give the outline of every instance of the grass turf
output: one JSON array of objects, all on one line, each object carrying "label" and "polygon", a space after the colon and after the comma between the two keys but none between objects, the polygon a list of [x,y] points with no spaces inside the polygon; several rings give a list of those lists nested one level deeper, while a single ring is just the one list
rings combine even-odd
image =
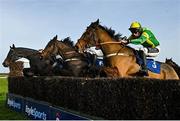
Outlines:
[{"label": "grass turf", "polygon": [[[6,107],[6,94],[8,91],[8,83],[7,78],[0,78],[0,120],[24,120],[28,119],[25,115],[17,112],[13,111]],[[2,74],[0,77],[3,77]]]}]

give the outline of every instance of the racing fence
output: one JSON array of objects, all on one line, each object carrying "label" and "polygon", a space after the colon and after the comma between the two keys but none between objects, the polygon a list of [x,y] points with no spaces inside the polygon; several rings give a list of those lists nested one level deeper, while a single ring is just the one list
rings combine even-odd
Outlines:
[{"label": "racing fence", "polygon": [[20,95],[24,97],[28,97],[32,98],[36,100],[44,101],[52,104],[58,106],[87,114],[93,116],[100,117],[103,119],[180,119],[180,80],[162,80],[154,79],[132,78],[84,78],[62,77],[9,77],[9,93]]}]

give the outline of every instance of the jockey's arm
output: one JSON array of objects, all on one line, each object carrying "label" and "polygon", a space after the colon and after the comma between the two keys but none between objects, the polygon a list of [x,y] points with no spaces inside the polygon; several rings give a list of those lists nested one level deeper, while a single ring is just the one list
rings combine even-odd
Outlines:
[{"label": "jockey's arm", "polygon": [[144,43],[147,39],[147,37],[146,37],[142,34],[139,38],[135,39],[134,40],[131,36],[129,37],[130,43],[137,45]]}]

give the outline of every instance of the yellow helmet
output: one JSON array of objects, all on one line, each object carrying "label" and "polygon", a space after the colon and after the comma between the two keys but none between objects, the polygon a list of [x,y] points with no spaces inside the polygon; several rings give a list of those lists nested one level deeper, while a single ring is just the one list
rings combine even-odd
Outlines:
[{"label": "yellow helmet", "polygon": [[141,24],[140,23],[135,21],[136,22],[132,22],[130,28],[128,29],[140,29],[141,28]]},{"label": "yellow helmet", "polygon": [[140,32],[141,34],[143,30],[140,23],[136,21],[134,22],[132,22],[130,27],[129,30],[133,33]]}]

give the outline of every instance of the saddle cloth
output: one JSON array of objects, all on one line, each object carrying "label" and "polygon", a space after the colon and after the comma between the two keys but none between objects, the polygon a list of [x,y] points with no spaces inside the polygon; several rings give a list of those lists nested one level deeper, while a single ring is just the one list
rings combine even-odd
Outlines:
[{"label": "saddle cloth", "polygon": [[97,67],[105,66],[104,65],[104,59],[96,59],[96,62],[95,63]]},{"label": "saddle cloth", "polygon": [[161,65],[160,62],[155,61],[152,59],[147,59],[146,63],[147,62],[146,64],[149,71],[150,69],[151,72],[158,73],[159,74],[161,70],[160,69]]},{"label": "saddle cloth", "polygon": [[[161,67],[161,63],[156,61],[153,59],[147,59],[146,62],[147,69],[152,72],[159,74],[161,70],[160,67]],[[105,66],[104,65],[104,59],[96,59],[95,63],[97,67]],[[140,66],[141,65],[143,60],[142,59],[142,58],[136,56],[137,58],[137,62]]]}]

